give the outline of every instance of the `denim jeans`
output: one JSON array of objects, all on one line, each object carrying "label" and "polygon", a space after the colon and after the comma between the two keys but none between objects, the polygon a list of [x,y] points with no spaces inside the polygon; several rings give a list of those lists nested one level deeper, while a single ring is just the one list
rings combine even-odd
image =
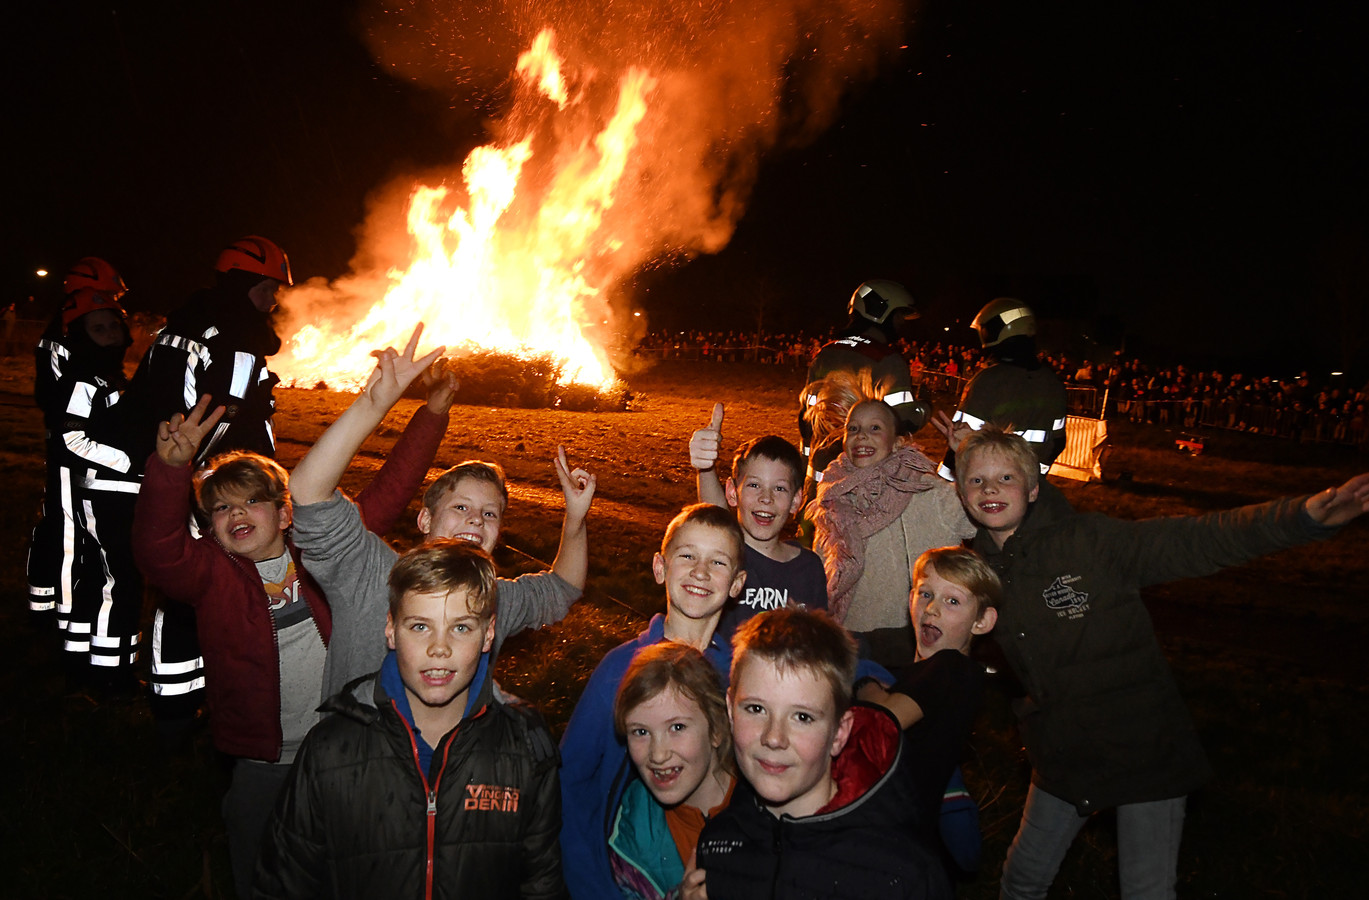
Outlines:
[{"label": "denim jeans", "polygon": [[[1116,808],[1121,895],[1124,900],[1172,900],[1175,896],[1178,854],[1183,825],[1186,797],[1126,805]],[[1069,803],[1031,785],[1019,829],[1005,860],[999,900],[1044,900],[1069,847],[1087,820]]]}]

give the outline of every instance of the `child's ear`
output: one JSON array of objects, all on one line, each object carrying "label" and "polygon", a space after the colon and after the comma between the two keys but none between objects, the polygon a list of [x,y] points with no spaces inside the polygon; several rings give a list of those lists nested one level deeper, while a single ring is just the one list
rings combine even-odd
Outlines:
[{"label": "child's ear", "polygon": [[385,636],[388,649],[392,651],[396,649],[394,616],[392,612],[387,612],[385,630]]},{"label": "child's ear", "polygon": [[432,515],[429,509],[424,505],[420,510],[417,519],[417,526],[419,530],[423,535],[427,536],[430,531],[432,519]]},{"label": "child's ear", "polygon": [[740,593],[745,582],[747,572],[743,569],[739,569],[734,576],[732,584],[729,591],[729,598],[736,598]]},{"label": "child's ear", "polygon": [[793,498],[790,505],[787,517],[792,518],[798,514],[803,502],[803,487],[801,482],[794,491]]},{"label": "child's ear", "polygon": [[835,733],[829,755],[834,758],[841,752],[849,738],[854,719],[854,710],[849,708],[842,716]]},{"label": "child's ear", "polygon": [[658,552],[653,556],[652,563],[652,569],[653,575],[657,584],[664,584],[665,580],[665,562],[662,554]]},{"label": "child's ear", "polygon": [[1028,497],[1028,502],[1035,502],[1039,494],[1040,487],[1039,483],[1034,487],[1033,487]]},{"label": "child's ear", "polygon": [[995,627],[997,619],[997,609],[992,607],[981,609],[980,616],[972,625],[972,633],[978,635],[984,634],[989,632]]},{"label": "child's ear", "polygon": [[724,488],[725,498],[728,506],[734,509],[738,507],[739,503],[738,492],[734,478],[729,476],[724,483]]},{"label": "child's ear", "polygon": [[487,625],[486,632],[481,653],[488,653],[492,647],[495,635],[495,616],[492,614]]},{"label": "child's ear", "polygon": [[290,528],[292,521],[292,507],[288,504],[283,504],[278,510],[278,517],[279,527],[282,532]]}]

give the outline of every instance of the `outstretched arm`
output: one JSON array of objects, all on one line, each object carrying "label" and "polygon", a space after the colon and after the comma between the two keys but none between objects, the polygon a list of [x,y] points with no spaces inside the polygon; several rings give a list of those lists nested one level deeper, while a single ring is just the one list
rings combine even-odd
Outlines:
[{"label": "outstretched arm", "polygon": [[726,508],[726,497],[716,467],[721,445],[721,430],[724,414],[723,403],[715,403],[709,426],[694,432],[689,442],[690,460],[692,466],[697,470],[698,501]]},{"label": "outstretched arm", "polygon": [[597,481],[595,476],[581,468],[570,469],[564,447],[558,446],[555,468],[563,490],[566,508],[558,551],[551,570],[578,590],[583,590],[587,579],[588,561],[587,515],[591,505]]},{"label": "outstretched arm", "polygon": [[1319,524],[1329,526],[1340,526],[1369,511],[1369,473],[1364,473],[1351,479],[1337,488],[1331,488],[1314,495],[1307,500],[1304,507],[1311,518]]},{"label": "outstretched arm", "polygon": [[389,349],[376,351],[377,365],[365,388],[353,403],[323,434],[291,473],[290,486],[293,502],[299,506],[322,502],[330,497],[360,446],[390,410],[406,388],[445,348],[439,347],[417,360],[414,355],[423,326],[419,323],[401,354]]}]

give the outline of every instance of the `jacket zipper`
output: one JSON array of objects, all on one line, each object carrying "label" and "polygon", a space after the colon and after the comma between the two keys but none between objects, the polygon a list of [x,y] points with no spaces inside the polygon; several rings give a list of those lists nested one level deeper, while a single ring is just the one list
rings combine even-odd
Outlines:
[{"label": "jacket zipper", "polygon": [[400,720],[404,725],[410,741],[412,756],[426,795],[426,833],[425,900],[432,900],[433,894],[434,859],[437,803],[437,796],[442,776],[446,769],[450,748],[460,729],[460,725],[449,735],[442,749],[442,763],[439,768],[436,781],[429,787],[426,773],[422,770],[420,757],[412,727],[392,698],[391,704]]}]

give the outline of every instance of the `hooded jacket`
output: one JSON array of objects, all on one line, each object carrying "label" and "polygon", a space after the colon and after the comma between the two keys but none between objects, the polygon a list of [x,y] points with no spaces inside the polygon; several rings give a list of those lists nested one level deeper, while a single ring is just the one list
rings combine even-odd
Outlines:
[{"label": "hooded jacket", "polygon": [[488,653],[480,665],[462,723],[436,741],[426,771],[420,764],[425,739],[415,731],[393,652],[377,674],[356,680],[323,705],[327,716],[306,739],[268,828],[254,883],[255,898],[481,898],[563,898],[559,843],[560,803],[555,745],[541,720],[532,711],[493,700]]},{"label": "hooded jacket", "polygon": [[1290,498],[1208,515],[1131,521],[1074,512],[1059,491],[1044,483],[1039,497],[1001,550],[982,528],[973,544],[1003,579],[1004,596],[993,635],[1028,694],[1015,705],[1038,787],[1088,813],[1125,804],[1163,800],[1186,795],[1209,778],[1210,768],[1140,596],[1141,587],[1212,573],[1269,552],[1332,535],[1336,529],[1317,524],[1303,509],[1305,498]]},{"label": "hooded jacket", "polygon": [[738,782],[731,804],[705,827],[696,852],[697,865],[706,871],[705,882],[709,900],[838,900],[892,900],[898,898],[949,900],[953,895],[941,865],[915,837],[915,806],[904,766],[910,764],[896,719],[882,708],[857,705],[850,739],[833,763],[833,776],[837,782],[836,808],[805,817],[774,816],[745,781]]}]

